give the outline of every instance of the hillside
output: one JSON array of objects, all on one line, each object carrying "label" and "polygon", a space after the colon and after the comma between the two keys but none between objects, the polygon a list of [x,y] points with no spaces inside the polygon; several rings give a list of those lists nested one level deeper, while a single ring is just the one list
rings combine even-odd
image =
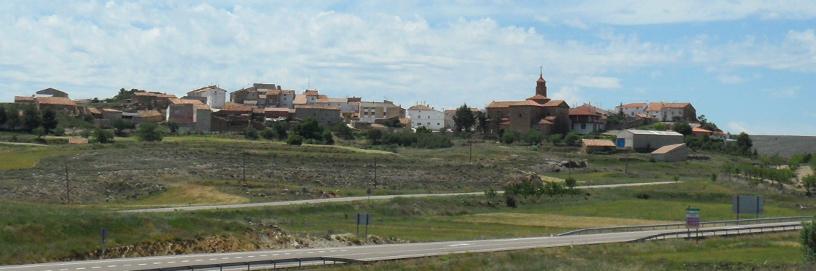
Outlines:
[{"label": "hillside", "polygon": [[755,147],[760,154],[767,155],[779,154],[779,155],[788,157],[794,154],[803,153],[816,153],[816,137],[812,136],[790,136],[768,135],[751,135]]}]

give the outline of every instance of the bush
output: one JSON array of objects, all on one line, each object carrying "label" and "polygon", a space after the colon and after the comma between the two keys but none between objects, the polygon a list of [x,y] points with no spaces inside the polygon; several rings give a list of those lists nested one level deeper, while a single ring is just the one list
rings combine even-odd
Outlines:
[{"label": "bush", "polygon": [[65,129],[61,127],[58,127],[53,130],[53,134],[56,136],[61,136],[65,135]]},{"label": "bush", "polygon": [[453,146],[453,143],[449,137],[445,135],[440,134],[424,133],[416,134],[417,138],[416,145],[417,148],[424,148],[428,149],[443,148],[448,148]]},{"label": "bush", "polygon": [[303,144],[303,137],[299,135],[293,133],[289,135],[287,141],[286,141],[288,145],[296,145],[298,146]]},{"label": "bush", "polygon": [[114,129],[116,136],[117,136],[123,137],[128,135],[125,132],[126,129],[133,129],[134,125],[131,121],[123,119],[118,119],[118,120],[113,121],[112,126],[115,130]]},{"label": "bush", "polygon": [[554,145],[558,145],[562,143],[563,139],[563,135],[561,134],[551,134],[546,140]]},{"label": "bush", "polygon": [[383,136],[383,132],[381,130],[377,129],[370,129],[366,132],[366,136],[371,142],[371,144],[375,145],[380,144],[381,141]]},{"label": "bush", "polygon": [[327,145],[333,145],[334,143],[333,135],[332,135],[331,131],[327,130],[326,129],[323,133],[323,142]]},{"label": "bush", "polygon": [[272,123],[270,127],[274,132],[278,140],[284,140],[288,139],[288,134],[287,129],[288,123],[279,121]]},{"label": "bush", "polygon": [[322,141],[324,140],[324,130],[315,119],[307,118],[296,126],[293,131],[305,139],[312,139]]},{"label": "bush", "polygon": [[642,193],[638,193],[634,196],[639,199],[648,200],[650,197],[650,195],[640,192]]},{"label": "bush", "polygon": [[567,177],[565,180],[565,185],[571,190],[572,190],[576,187],[577,183],[577,181],[575,178],[571,177]]},{"label": "bush", "polygon": [[264,139],[271,140],[277,138],[275,131],[271,128],[266,128],[262,130],[260,134]]},{"label": "bush", "polygon": [[332,127],[332,130],[336,136],[342,139],[347,140],[354,140],[355,138],[353,131],[353,130],[344,123],[338,123]]},{"label": "bush", "polygon": [[501,137],[501,142],[505,144],[513,144],[518,138],[519,137],[517,132],[513,131],[507,131],[503,133]]},{"label": "bush", "polygon": [[111,143],[115,142],[114,141],[114,135],[111,131],[98,128],[96,130],[95,128],[93,135],[96,141],[96,142],[104,144]]},{"label": "bush", "polygon": [[564,138],[564,142],[566,145],[573,146],[580,146],[580,144],[581,136],[576,133],[572,132],[571,132]]},{"label": "bush", "polygon": [[247,128],[244,132],[243,134],[246,139],[253,140],[257,140],[259,137],[258,131],[256,129],[252,128]]},{"label": "bush", "polygon": [[507,207],[513,208],[517,208],[517,200],[515,196],[515,195],[505,193],[505,202]]},{"label": "bush", "polygon": [[809,223],[803,223],[803,228],[800,234],[800,237],[804,254],[805,261],[809,263],[816,263],[816,217]]},{"label": "bush", "polygon": [[541,143],[543,141],[544,137],[542,133],[536,130],[530,130],[525,137],[524,141],[529,144],[532,145],[537,145]]},{"label": "bush", "polygon": [[157,124],[153,123],[144,123],[140,124],[137,130],[137,137],[142,141],[149,142],[162,141],[163,137],[164,137],[164,133]]}]

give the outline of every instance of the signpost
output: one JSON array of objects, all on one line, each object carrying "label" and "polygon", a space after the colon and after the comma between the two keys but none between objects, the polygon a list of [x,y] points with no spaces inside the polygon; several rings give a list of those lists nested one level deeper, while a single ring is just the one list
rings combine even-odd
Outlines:
[{"label": "signpost", "polygon": [[700,225],[700,210],[701,209],[697,208],[688,207],[686,210],[686,224],[688,231],[688,236],[690,239],[690,233],[692,229],[697,230],[699,229]]},{"label": "signpost", "polygon": [[102,228],[100,232],[101,239],[101,243],[102,251],[100,258],[104,258],[104,257],[106,250],[106,241],[108,233],[107,229],[106,228]]},{"label": "signpost", "polygon": [[740,214],[754,214],[757,219],[764,210],[764,201],[761,197],[753,195],[738,195],[733,197],[732,202],[732,211],[736,214],[738,222],[740,218]]},{"label": "signpost", "polygon": [[365,236],[367,239],[368,235],[368,227],[371,221],[371,215],[367,213],[357,213],[357,232],[358,238],[360,235],[360,225],[364,225],[365,227]]}]

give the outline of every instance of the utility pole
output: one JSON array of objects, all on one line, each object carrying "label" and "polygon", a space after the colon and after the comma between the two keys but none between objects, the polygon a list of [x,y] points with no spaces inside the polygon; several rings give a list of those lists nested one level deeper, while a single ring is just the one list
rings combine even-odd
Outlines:
[{"label": "utility pole", "polygon": [[69,173],[67,164],[68,163],[64,164],[64,177],[66,189],[66,204],[70,204],[70,184]]},{"label": "utility pole", "polygon": [[468,141],[469,149],[469,162],[472,162],[472,146],[473,142],[470,138]]},{"label": "utility pole", "polygon": [[242,176],[241,181],[242,185],[246,185],[246,167],[245,154],[242,154],[241,159]]}]

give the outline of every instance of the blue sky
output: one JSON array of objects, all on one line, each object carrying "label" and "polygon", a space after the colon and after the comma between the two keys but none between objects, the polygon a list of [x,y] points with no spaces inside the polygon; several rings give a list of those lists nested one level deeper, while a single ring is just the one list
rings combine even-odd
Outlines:
[{"label": "blue sky", "polygon": [[532,95],[541,64],[552,96],[576,106],[586,102],[605,107],[635,101],[688,101],[721,127],[732,132],[746,131],[755,134],[783,134],[816,135],[816,75],[816,1],[385,1],[308,1],[299,3],[266,1],[1,1],[0,12],[0,102],[48,87],[65,90],[76,98],[109,97],[122,87],[155,90],[179,94],[212,83],[231,91],[256,82],[276,83],[299,91],[310,85],[331,96],[361,96],[369,100],[390,99],[407,106],[421,101],[448,108],[465,103],[482,107],[493,100],[521,99]]}]

